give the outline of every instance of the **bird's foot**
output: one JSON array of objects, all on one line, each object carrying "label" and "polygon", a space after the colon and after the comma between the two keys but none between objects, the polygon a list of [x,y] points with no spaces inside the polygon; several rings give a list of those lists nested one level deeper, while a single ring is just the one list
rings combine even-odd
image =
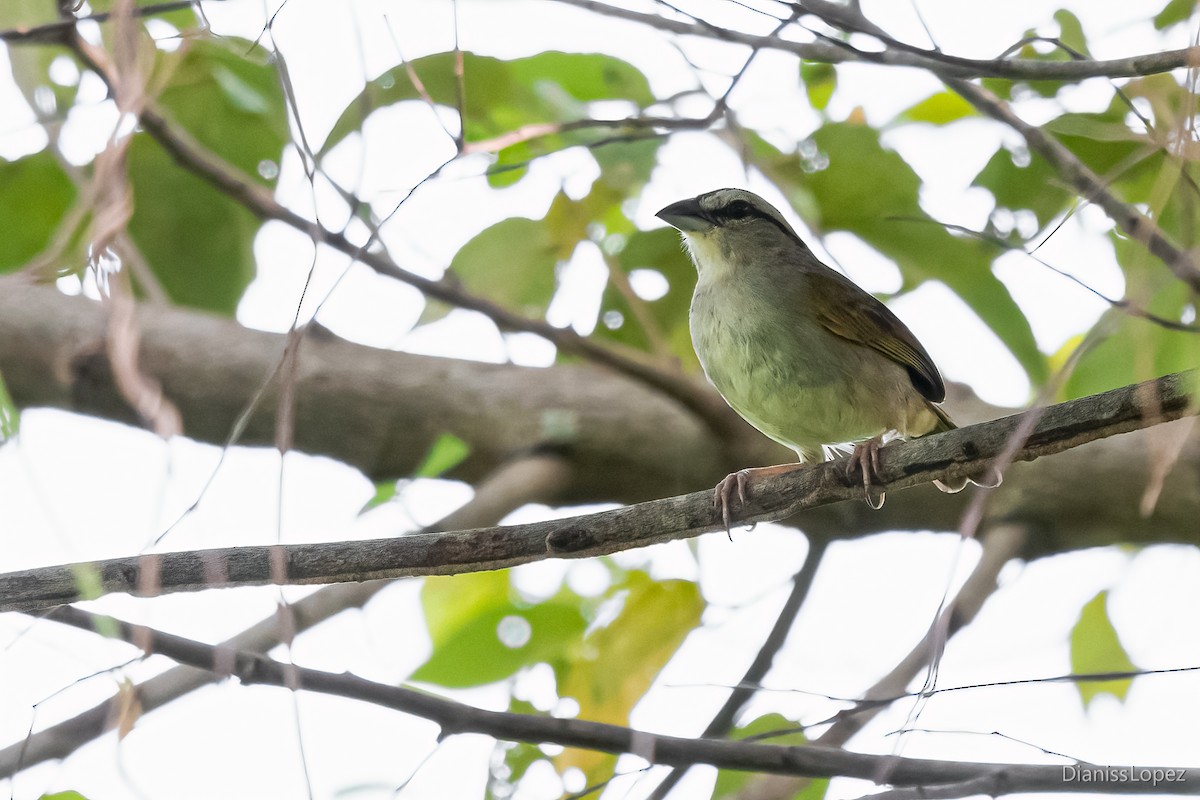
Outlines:
[{"label": "bird's foot", "polygon": [[747,488],[750,477],[750,469],[744,469],[728,475],[717,484],[714,490],[714,496],[713,503],[714,509],[719,510],[727,535],[732,541],[731,530],[731,513],[730,509],[735,493],[739,503],[745,504],[747,497]]},{"label": "bird's foot", "polygon": [[726,531],[730,538],[733,520],[731,509],[735,501],[744,505],[750,493],[750,485],[753,480],[803,469],[806,465],[797,463],[745,469],[729,474],[715,486],[713,498],[713,508],[719,512]]},{"label": "bird's foot", "polygon": [[882,483],[879,475],[880,471],[880,462],[879,451],[882,447],[881,437],[874,437],[865,441],[857,443],[847,460],[846,473],[847,478],[853,480],[856,474],[860,472],[864,491],[865,501],[872,509],[879,510],[884,504],[886,496],[884,491],[879,491],[877,496],[872,493],[872,486],[876,483]]}]

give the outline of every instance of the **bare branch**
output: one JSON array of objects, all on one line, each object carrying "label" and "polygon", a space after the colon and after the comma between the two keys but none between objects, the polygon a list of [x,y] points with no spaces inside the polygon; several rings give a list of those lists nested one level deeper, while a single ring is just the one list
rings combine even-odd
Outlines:
[{"label": "bare branch", "polygon": [[[1030,532],[1023,525],[1002,524],[991,527],[980,539],[983,551],[979,561],[949,607],[944,610],[941,618],[934,621],[928,632],[896,666],[862,695],[862,702],[835,716],[834,723],[814,742],[829,746],[842,746],[884,708],[899,699],[913,696],[906,693],[908,684],[930,661],[935,652],[936,638],[954,635],[972,621],[986,600],[996,590],[996,579],[1004,565],[1019,555]],[[760,800],[793,798],[803,789],[808,779],[765,775],[748,786],[740,795]]]},{"label": "bare branch", "polygon": [[[259,654],[235,652],[231,673],[245,684],[284,686],[294,677],[301,689],[371,703],[428,719],[441,726],[441,737],[461,733],[479,733],[505,740],[555,744],[611,753],[632,753],[653,763],[680,766],[708,764],[723,768],[814,777],[848,776],[876,782],[882,774],[892,786],[959,784],[987,781],[996,794],[1038,791],[1103,791],[1127,793],[1160,793],[1162,788],[1149,782],[1134,782],[1114,776],[1091,781],[1065,781],[1062,766],[941,761],[861,754],[817,745],[784,746],[664,736],[604,723],[484,710],[404,687],[376,683],[345,673],[338,674],[288,665]],[[226,656],[216,647],[137,625],[113,620],[120,637],[131,643],[147,643],[151,651],[199,669],[215,669]],[[92,631],[103,618],[75,607],[56,608],[50,619]],[[1183,794],[1200,793],[1200,768],[1173,768],[1171,774],[1180,778],[1171,788]]]},{"label": "bare branch", "polygon": [[[16,44],[62,44],[64,37],[70,35],[78,22],[89,21],[100,23],[109,21],[113,17],[115,12],[101,12],[31,27],[22,27],[6,30],[0,30],[0,41]],[[196,0],[174,0],[158,4],[132,7],[127,13],[136,18],[154,16],[197,6]]]}]

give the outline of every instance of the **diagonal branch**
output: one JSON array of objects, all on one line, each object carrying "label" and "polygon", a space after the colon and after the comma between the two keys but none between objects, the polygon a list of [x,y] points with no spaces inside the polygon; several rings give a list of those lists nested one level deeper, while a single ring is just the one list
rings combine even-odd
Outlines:
[{"label": "diagonal branch", "polygon": [[[1148,782],[1129,782],[1114,775],[1094,782],[1063,781],[1063,766],[956,762],[861,754],[817,745],[785,746],[685,738],[660,735],[609,724],[481,709],[403,687],[375,683],[347,673],[338,674],[292,666],[258,654],[221,652],[219,648],[138,625],[109,620],[121,639],[196,668],[217,671],[237,677],[242,683],[292,687],[375,704],[431,720],[441,727],[440,737],[461,733],[478,733],[505,740],[547,743],[611,753],[631,753],[657,764],[688,766],[703,763],[723,768],[814,777],[850,776],[878,783],[884,775],[887,783],[897,786],[985,782],[993,794],[1038,791],[1098,791],[1156,793],[1163,789]],[[56,608],[50,619],[93,631],[105,618],[76,608]],[[1183,793],[1200,793],[1200,769],[1172,769],[1181,778],[1172,788]]]},{"label": "diagonal branch", "polygon": [[[271,584],[271,559],[285,558],[288,583],[300,585],[501,569],[548,558],[586,558],[674,540],[724,528],[708,490],[570,518],[518,525],[367,541],[243,548],[161,554],[25,570],[0,576],[0,611],[39,609],[80,600],[79,574],[91,573],[89,584],[102,593],[142,594],[142,572],[155,569],[163,593],[223,586]],[[1013,460],[1028,461],[1118,434],[1199,413],[1192,394],[1197,372],[1186,372],[917,440],[890,445],[883,452],[880,487],[895,491],[935,480],[951,481],[984,470],[1007,447],[1029,413],[1040,417]],[[840,462],[832,462],[763,480],[740,510],[739,521],[749,523],[787,518],[803,510],[862,497],[862,487],[853,483]],[[225,581],[213,585],[209,565],[214,558],[225,562]]]}]

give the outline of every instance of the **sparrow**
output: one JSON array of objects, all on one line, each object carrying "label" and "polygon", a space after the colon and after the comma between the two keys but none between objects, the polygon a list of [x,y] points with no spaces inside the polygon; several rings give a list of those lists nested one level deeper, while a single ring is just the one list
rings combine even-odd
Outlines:
[{"label": "sparrow", "polygon": [[[755,428],[796,453],[799,463],[746,469],[730,474],[715,487],[714,503],[729,531],[734,495],[743,503],[753,480],[795,470],[846,443],[854,443],[845,471],[850,478],[860,472],[867,502],[874,508],[882,507],[885,494],[872,495],[872,487],[879,482],[879,451],[887,434],[908,438],[955,429],[955,424],[938,404],[945,399],[944,381],[928,353],[908,328],[880,301],[822,262],[807,247],[781,213],[763,198],[746,190],[727,187],[668,205],[655,215],[679,230],[698,273],[689,319],[692,343],[706,375],[731,408]],[[985,486],[999,486],[1000,473],[992,468],[954,483],[935,481],[942,491],[957,492],[970,482]]]}]

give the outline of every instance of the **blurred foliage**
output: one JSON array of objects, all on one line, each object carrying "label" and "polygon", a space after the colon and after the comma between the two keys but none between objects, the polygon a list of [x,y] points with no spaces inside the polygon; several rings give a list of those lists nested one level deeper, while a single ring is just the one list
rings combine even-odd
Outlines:
[{"label": "blurred foliage", "polygon": [[[130,234],[170,298],[177,303],[231,314],[255,272],[253,242],[261,222],[246,209],[201,178],[185,170],[150,136],[135,136],[128,155],[129,177],[136,209],[129,225]],[[274,67],[245,40],[227,38],[193,43],[173,65],[170,82],[158,97],[159,106],[198,143],[263,187],[273,188],[284,146],[289,139],[283,93]]]},{"label": "blurred foliage", "polygon": [[837,87],[837,71],[834,65],[821,62],[802,61],[800,68],[800,79],[813,110],[824,111],[827,107]]},{"label": "blurred foliage", "polygon": [[63,218],[76,200],[76,189],[57,158],[47,149],[13,162],[0,158],[0,273],[15,270],[25,265],[51,246]]},{"label": "blurred foliage", "polygon": [[[1084,606],[1070,636],[1071,668],[1075,675],[1133,672],[1137,669],[1126,652],[1110,619],[1107,608],[1108,592],[1103,590]],[[1108,681],[1078,681],[1076,685],[1085,708],[1099,695],[1109,694],[1121,701],[1125,700],[1132,682],[1131,677]]]},{"label": "blurred foliage", "polygon": [[396,496],[401,484],[413,479],[423,478],[428,479],[439,478],[464,461],[470,453],[470,444],[451,433],[442,433],[432,444],[410,477],[400,481],[392,480],[378,482],[375,486],[375,493],[359,511],[360,515],[393,500]]},{"label": "blurred foliage", "polygon": [[[486,167],[488,186],[498,191],[522,181],[532,160],[569,149],[591,161],[533,211],[531,202],[463,233],[466,240],[447,264],[446,281],[530,317],[543,318],[565,292],[569,261],[601,262],[608,278],[594,299],[595,338],[696,372],[687,321],[694,271],[673,230],[639,228],[641,190],[651,179],[672,126],[631,117],[675,115],[675,98],[656,97],[646,76],[631,63],[605,54],[548,51],[510,60],[472,52],[439,52],[396,65],[372,80],[340,113],[316,155],[318,160],[358,133],[374,111],[401,103],[430,108],[428,122]],[[934,281],[951,289],[1005,345],[1036,386],[1077,356],[1063,396],[1089,394],[1200,363],[1200,335],[1163,328],[1115,309],[1052,355],[1040,352],[1024,312],[992,267],[1005,248],[948,228],[924,210],[922,175],[890,144],[889,133],[906,126],[952,126],[979,120],[973,108],[953,92],[938,90],[875,128],[859,110],[839,111],[839,66],[805,61],[797,71],[816,125],[800,142],[787,142],[778,131],[720,123],[716,136],[787,198],[814,236],[848,233],[897,265],[903,294]],[[706,605],[695,581],[662,580],[604,561],[609,584],[593,596],[562,587],[549,597],[527,599],[504,571],[427,579],[420,594],[432,650],[410,679],[452,689],[507,682],[510,710],[531,714],[574,713],[585,719],[623,724],[700,619]],[[1089,167],[1118,198],[1143,210],[1183,249],[1194,249],[1200,220],[1192,96],[1176,75],[1117,80],[1120,92],[1101,110],[1071,111],[1059,99],[1064,82],[985,79],[984,84],[1003,98],[1031,102],[1050,133]],[[145,131],[133,131],[127,162],[135,206],[129,232],[156,279],[175,303],[232,314],[255,271],[253,242],[263,222],[181,165]],[[277,67],[262,50],[243,40],[188,35],[185,47],[156,49],[143,29],[141,48],[152,55],[155,102],[186,135],[261,191],[273,191],[285,150],[294,141]],[[77,206],[86,195],[93,165],[68,162],[58,150],[57,132],[76,105],[79,81],[50,79],[56,58],[87,72],[64,47],[10,47],[11,70],[45,137],[37,152],[0,162],[0,271],[17,270],[63,242],[60,272],[81,272],[84,260]],[[972,168],[973,189],[989,193],[995,205],[981,234],[1030,249],[1084,203],[1041,157],[1006,142]],[[1197,297],[1141,246],[1114,230],[1108,234],[1129,301],[1170,320],[1194,321]],[[590,786],[613,776],[613,756],[508,743],[498,746],[489,794],[505,798],[534,764],[581,771]],[[1085,606],[1070,638],[1075,672],[1131,669],[1101,595]],[[1064,9],[1017,47],[1020,57],[1061,63],[1089,52],[1086,25]],[[415,477],[437,477],[470,455],[464,442],[446,433],[433,446]],[[0,6],[0,26],[12,28],[53,21],[54,10],[45,0],[13,0]],[[788,719],[767,714],[736,729],[736,739],[789,730],[767,741],[802,743]],[[1194,18],[1193,0],[1170,0],[1152,20],[1161,30]],[[522,680],[539,681],[549,669],[555,703],[525,695]],[[736,795],[747,776],[721,770],[713,797]],[[17,419],[0,382],[0,437],[13,435]],[[1085,704],[1101,691],[1123,696],[1129,682],[1079,685]],[[197,22],[192,9],[161,17],[183,31]],[[823,797],[827,783],[816,780],[799,797]],[[447,310],[431,302],[420,322],[431,323]],[[392,497],[396,484],[379,487],[373,505]],[[1089,264],[1058,264],[1086,280]],[[80,573],[79,584],[88,595],[96,576]]]}]

